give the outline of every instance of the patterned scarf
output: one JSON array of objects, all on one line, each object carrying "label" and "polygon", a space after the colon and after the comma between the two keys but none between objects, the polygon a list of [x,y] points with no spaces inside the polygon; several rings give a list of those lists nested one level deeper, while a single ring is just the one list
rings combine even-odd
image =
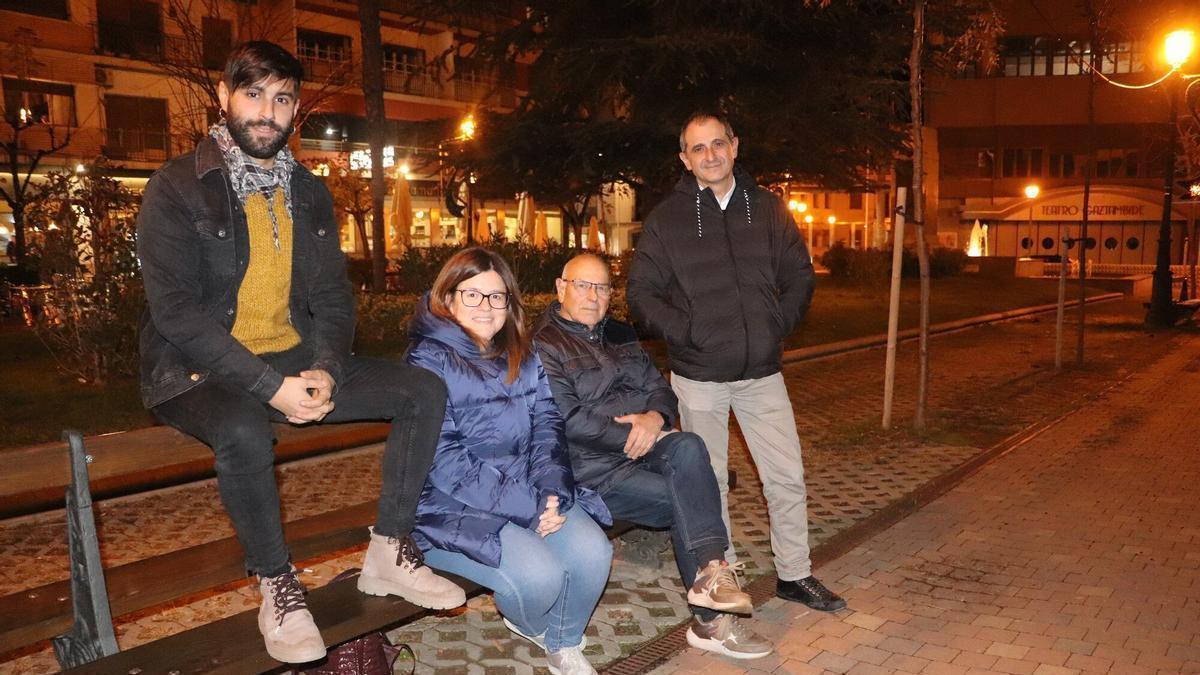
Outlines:
[{"label": "patterned scarf", "polygon": [[286,144],[276,155],[272,168],[268,169],[262,167],[245,154],[232,137],[224,120],[209,127],[209,134],[216,142],[223,153],[233,188],[240,201],[244,203],[252,193],[259,192],[266,198],[272,223],[273,242],[278,251],[281,246],[279,235],[279,226],[274,209],[271,205],[272,196],[279,187],[283,188],[286,208],[290,218],[294,218],[293,210],[290,177],[297,163]]}]

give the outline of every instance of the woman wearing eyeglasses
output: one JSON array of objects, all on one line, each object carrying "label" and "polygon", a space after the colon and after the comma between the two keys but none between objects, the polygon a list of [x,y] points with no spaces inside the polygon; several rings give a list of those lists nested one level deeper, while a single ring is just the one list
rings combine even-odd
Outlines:
[{"label": "woman wearing eyeglasses", "polygon": [[563,434],[563,424],[540,361],[531,347],[518,287],[506,262],[492,251],[474,246],[455,254],[441,269],[428,296],[420,302],[411,324],[409,362],[441,375],[448,388],[448,403],[433,464],[418,505],[415,536],[429,566],[465,577],[493,590],[496,604],[510,630],[545,649],[550,672],[575,675],[596,673],[582,653],[584,630],[606,583],[611,561],[611,544],[598,524],[611,525],[611,516],[596,492],[575,485]]}]

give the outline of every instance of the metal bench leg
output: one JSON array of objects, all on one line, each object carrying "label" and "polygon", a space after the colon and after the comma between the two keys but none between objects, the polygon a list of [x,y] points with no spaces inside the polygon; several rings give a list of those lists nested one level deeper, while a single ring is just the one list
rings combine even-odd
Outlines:
[{"label": "metal bench leg", "polygon": [[68,430],[62,435],[70,446],[72,482],[66,491],[66,508],[74,623],[71,632],[52,638],[53,647],[58,661],[64,669],[79,666],[118,652],[99,548],[92,506],[87,465],[88,461],[80,431]]}]

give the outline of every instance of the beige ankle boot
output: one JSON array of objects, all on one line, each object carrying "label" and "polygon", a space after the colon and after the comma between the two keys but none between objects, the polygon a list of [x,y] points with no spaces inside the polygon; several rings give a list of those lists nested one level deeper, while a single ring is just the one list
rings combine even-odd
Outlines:
[{"label": "beige ankle boot", "polygon": [[396,595],[416,605],[430,609],[448,609],[463,605],[466,600],[464,590],[452,582],[435,574],[424,563],[422,554],[410,536],[400,539],[375,534],[370,527],[371,537],[357,585],[361,592],[375,596]]},{"label": "beige ankle boot", "polygon": [[273,658],[284,663],[305,663],[321,659],[327,654],[324,642],[306,605],[305,597],[306,589],[292,570],[276,577],[260,578],[260,588],[262,599],[258,620],[259,629],[263,636],[267,652]]}]

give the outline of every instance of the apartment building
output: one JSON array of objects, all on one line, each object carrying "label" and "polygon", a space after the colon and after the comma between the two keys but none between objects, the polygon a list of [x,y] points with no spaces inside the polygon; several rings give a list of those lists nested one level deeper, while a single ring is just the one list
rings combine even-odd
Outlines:
[{"label": "apartment building", "polygon": [[[18,139],[18,163],[26,167],[33,151],[53,149],[41,162],[33,178],[50,170],[70,171],[102,154],[118,167],[117,176],[137,189],[164,160],[188,151],[218,115],[210,94],[197,81],[215,81],[231,46],[246,39],[269,39],[292,49],[306,66],[300,99],[307,112],[292,142],[297,158],[319,170],[340,160],[369,167],[361,70],[360,29],[354,0],[0,0],[0,87],[7,124],[0,125],[0,140]],[[506,17],[486,16],[453,21],[413,16],[408,0],[384,0],[382,22],[385,105],[389,126],[384,158],[389,174],[412,198],[396,205],[411,209],[413,243],[420,245],[444,237],[452,241],[463,236],[465,219],[451,217],[443,201],[437,146],[452,137],[459,120],[480,109],[513,107],[526,75],[523,64],[504,72],[493,72],[471,58],[461,44]],[[515,235],[517,202],[475,203],[493,229]],[[361,250],[362,243],[354,227],[344,227],[343,246],[348,251]],[[0,224],[12,218],[0,203]],[[557,232],[557,212],[551,212],[551,232]],[[388,231],[388,242],[398,242],[395,231]]]},{"label": "apartment building", "polygon": [[[938,234],[951,233],[975,254],[1000,256],[1076,256],[1084,206],[1084,173],[1088,158],[1089,61],[1096,53],[1099,77],[1094,92],[1094,144],[1096,155],[1088,212],[1089,259],[1119,265],[1154,265],[1158,245],[1169,135],[1181,131],[1169,126],[1169,95],[1182,96],[1182,73],[1200,71],[1200,60],[1194,53],[1183,69],[1155,85],[1169,70],[1162,55],[1165,34],[1182,27],[1200,31],[1196,3],[1175,1],[1093,2],[1102,13],[1100,38],[1094,44],[1080,3],[1070,0],[1004,0],[997,3],[1007,24],[996,67],[988,70],[971,65],[954,77],[931,81],[927,87],[928,217]],[[1177,183],[1171,217],[1171,260],[1182,263],[1198,206]],[[1179,99],[1181,127],[1191,124]],[[1186,162],[1180,160],[1177,178],[1184,179]]]}]

